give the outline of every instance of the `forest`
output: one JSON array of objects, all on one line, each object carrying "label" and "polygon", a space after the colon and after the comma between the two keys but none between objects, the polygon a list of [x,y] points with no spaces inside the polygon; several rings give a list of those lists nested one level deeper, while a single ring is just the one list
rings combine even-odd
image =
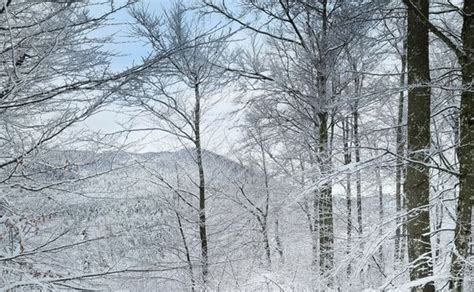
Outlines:
[{"label": "forest", "polygon": [[472,232],[472,209],[474,197],[474,0],[4,0],[0,0],[0,263],[0,291],[429,291],[474,291],[474,248]]}]

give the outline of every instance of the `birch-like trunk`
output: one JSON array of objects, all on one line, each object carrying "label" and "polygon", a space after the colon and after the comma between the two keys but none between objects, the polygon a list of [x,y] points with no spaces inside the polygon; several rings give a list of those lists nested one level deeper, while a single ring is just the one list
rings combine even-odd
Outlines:
[{"label": "birch-like trunk", "polygon": [[261,229],[264,243],[265,253],[267,261],[267,267],[270,271],[272,267],[271,257],[271,253],[269,240],[268,229],[268,215],[270,199],[269,178],[267,169],[265,152],[263,146],[262,142],[260,142],[260,147],[262,158],[262,163],[264,175],[265,193],[265,203],[264,208],[262,212],[262,220]]}]

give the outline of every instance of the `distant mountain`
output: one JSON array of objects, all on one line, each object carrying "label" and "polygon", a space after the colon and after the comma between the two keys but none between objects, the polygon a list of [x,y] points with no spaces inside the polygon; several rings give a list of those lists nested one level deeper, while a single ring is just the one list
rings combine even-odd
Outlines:
[{"label": "distant mountain", "polygon": [[[78,178],[88,174],[101,173],[131,167],[145,166],[151,169],[169,172],[173,172],[177,169],[185,170],[190,173],[194,173],[192,169],[196,164],[196,153],[191,149],[181,149],[176,151],[136,153],[121,151],[98,152],[78,150],[51,150],[34,159],[23,167],[23,171],[30,176],[34,177],[38,180],[61,180]],[[210,151],[204,150],[203,156],[205,171],[209,173],[222,172],[228,173],[237,172],[245,170],[243,166],[236,162],[228,158]]]}]

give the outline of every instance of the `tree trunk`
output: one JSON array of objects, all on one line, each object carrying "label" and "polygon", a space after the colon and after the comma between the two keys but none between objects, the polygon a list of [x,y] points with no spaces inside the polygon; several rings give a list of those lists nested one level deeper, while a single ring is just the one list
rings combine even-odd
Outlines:
[{"label": "tree trunk", "polygon": [[[184,227],[182,223],[181,217],[177,209],[175,209],[175,214],[177,218],[177,221],[180,234],[185,252],[186,262],[187,262],[190,276],[191,287],[191,291],[194,292],[196,284],[195,281],[190,251],[188,245],[184,231]],[[177,189],[179,192],[180,186],[180,177],[179,177],[177,165],[175,163],[176,175],[176,181]],[[177,205],[179,205],[180,199],[178,195],[177,200]],[[178,209],[178,206],[174,207]]]},{"label": "tree trunk", "polygon": [[[311,233],[312,245],[312,250],[313,258],[312,265],[316,273],[318,267],[319,259],[319,230],[320,226],[319,217],[319,200],[320,202],[319,190],[314,191],[314,198],[312,201],[312,212],[309,212],[310,209],[308,205],[308,211],[307,215],[309,223],[309,228]],[[309,151],[310,165],[310,169],[316,166],[314,155],[312,153],[313,149],[310,148]],[[311,183],[315,184],[317,180],[313,177],[311,180]],[[317,120],[317,115],[318,114],[314,113],[314,119]],[[304,174],[304,168],[303,170],[304,165],[302,163],[301,167]]]},{"label": "tree trunk", "polygon": [[440,204],[438,204],[437,203],[435,213],[436,211],[436,221],[437,219],[436,226],[436,248],[434,257],[434,261],[436,262],[440,260],[440,253],[443,247],[441,244],[441,236],[443,223],[444,211],[443,213],[444,207],[444,206]]},{"label": "tree trunk", "polygon": [[194,88],[195,92],[194,124],[194,131],[195,137],[196,159],[198,168],[199,178],[199,229],[201,248],[202,279],[205,286],[207,282],[208,268],[208,242],[206,226],[206,196],[205,179],[204,168],[203,164],[201,143],[200,120],[201,111],[200,104],[200,100],[201,98],[199,88],[199,84],[196,84]]},{"label": "tree trunk", "polygon": [[[320,270],[323,275],[330,271],[334,266],[334,245],[333,222],[332,199],[332,191],[330,182],[324,182],[321,187],[320,195],[319,208],[320,236],[319,235],[320,251]],[[327,146],[328,140],[328,133],[327,122],[328,116],[327,112],[318,114],[320,125],[319,138],[320,136],[320,155],[322,172],[323,176],[329,174],[329,170],[330,164]]]},{"label": "tree trunk", "polygon": [[[357,165],[360,161],[360,147],[359,124],[359,118],[358,105],[358,101],[356,101],[354,106],[353,113],[353,131],[354,137],[355,157],[355,161]],[[356,170],[356,195],[357,213],[357,217],[359,235],[363,233],[362,212],[362,208],[361,185],[361,175],[360,170]],[[355,86],[358,86],[357,81]]]},{"label": "tree trunk", "polygon": [[465,0],[463,10],[464,19],[462,31],[463,48],[466,55],[460,58],[460,62],[462,73],[462,80],[463,90],[461,96],[460,119],[460,139],[457,151],[460,166],[459,189],[459,194],[457,212],[457,220],[455,230],[455,251],[452,258],[451,273],[452,278],[451,285],[452,291],[463,291],[464,266],[465,260],[468,256],[469,240],[471,236],[472,205],[474,204],[474,140],[474,88],[473,84],[474,64],[474,16],[474,0]]},{"label": "tree trunk", "polygon": [[182,223],[180,216],[178,212],[179,211],[175,211],[176,216],[181,237],[185,251],[186,260],[187,262],[190,276],[191,286],[191,291],[194,292],[195,290],[195,283],[193,269],[190,253],[187,243]]},{"label": "tree trunk", "polygon": [[[353,226],[352,225],[352,205],[351,182],[351,175],[349,171],[346,175],[346,198],[347,220],[347,255],[350,255],[351,251],[352,231]],[[347,116],[343,121],[343,133],[344,155],[344,164],[347,165],[351,163],[351,153],[349,145],[350,137],[350,126],[349,119]],[[347,274],[350,275],[351,273],[351,265],[349,262],[347,269]]]},{"label": "tree trunk", "polygon": [[316,190],[315,194],[315,198],[313,201],[313,205],[312,224],[309,226],[312,232],[311,234],[312,242],[312,247],[313,259],[312,263],[314,268],[317,272],[317,267],[321,257],[320,252],[320,232],[321,227],[320,218],[320,212],[319,208],[321,199],[320,196],[320,192]]},{"label": "tree trunk", "polygon": [[[413,2],[416,8],[409,6],[407,10],[408,14],[407,47],[407,61],[409,90],[408,95],[408,153],[410,161],[408,165],[407,173],[405,182],[406,202],[409,214],[407,220],[408,244],[408,255],[411,266],[410,275],[410,280],[416,280],[433,275],[432,264],[432,255],[430,237],[429,198],[429,168],[424,164],[428,162],[428,156],[426,152],[430,147],[430,100],[431,90],[430,85],[428,29],[417,15],[415,9],[419,9],[427,19],[429,12],[429,0],[421,0]],[[433,282],[429,282],[421,288],[416,288],[412,291],[435,291]]]},{"label": "tree trunk", "polygon": [[[321,169],[321,173],[325,181],[321,185],[319,195],[318,209],[319,215],[319,247],[320,251],[319,256],[320,273],[325,276],[334,268],[334,246],[332,192],[332,185],[327,176],[330,174],[331,166],[330,150],[328,146],[329,140],[329,134],[328,123],[329,115],[326,107],[329,101],[327,90],[328,81],[327,62],[326,58],[328,50],[327,37],[328,24],[327,5],[327,0],[322,0],[322,31],[320,40],[321,44],[317,69],[317,84],[319,99],[319,110],[317,114],[318,126],[318,139],[319,161]],[[332,278],[328,276],[328,284],[332,287]]]},{"label": "tree trunk", "polygon": [[283,245],[280,237],[279,228],[279,219],[277,214],[277,218],[275,220],[275,240],[277,248],[277,251],[280,257],[280,260],[283,264],[284,260],[284,254]]},{"label": "tree trunk", "polygon": [[271,261],[271,253],[269,241],[267,221],[267,216],[263,216],[262,221],[261,227],[261,231],[263,239],[265,254],[266,259],[267,263],[267,268],[270,272],[272,264]]},{"label": "tree trunk", "polygon": [[[383,187],[382,180],[380,171],[380,167],[376,167],[375,171],[377,184],[379,203],[379,225],[380,223],[379,232],[379,237],[382,238],[383,234],[383,230],[382,225],[383,227],[384,211],[384,206]],[[383,245],[380,245],[379,250],[379,262],[382,268],[385,267],[384,262],[384,260]]]},{"label": "tree trunk", "polygon": [[[356,164],[360,163],[361,157],[361,150],[359,128],[359,99],[356,99],[353,105],[352,111],[353,125],[353,134],[355,154],[355,160]],[[360,170],[356,170],[356,196],[357,216],[358,230],[359,234],[363,234],[362,208],[361,185],[361,174]],[[352,67],[353,71],[354,91],[355,96],[360,96],[361,91],[363,83],[362,79],[358,72],[358,67],[356,62],[352,62]]]},{"label": "tree trunk", "polygon": [[395,248],[395,264],[397,264],[404,259],[404,255],[402,254],[401,241],[403,227],[402,226],[403,221],[402,217],[402,193],[403,161],[405,148],[404,131],[403,120],[404,112],[405,94],[404,94],[406,83],[405,85],[406,65],[406,41],[404,41],[402,50],[401,61],[400,88],[398,106],[397,131],[396,132],[396,151],[397,155],[396,162],[396,187],[395,191],[396,207],[396,211],[397,217],[396,221],[397,229],[396,227]]},{"label": "tree trunk", "polygon": [[262,233],[264,241],[264,245],[267,262],[267,267],[270,271],[272,266],[271,259],[271,253],[269,241],[268,230],[268,216],[270,196],[269,183],[269,178],[266,164],[266,160],[265,153],[262,140],[260,138],[260,144],[262,159],[262,163],[264,175],[265,193],[265,204],[264,209],[262,212]]}]

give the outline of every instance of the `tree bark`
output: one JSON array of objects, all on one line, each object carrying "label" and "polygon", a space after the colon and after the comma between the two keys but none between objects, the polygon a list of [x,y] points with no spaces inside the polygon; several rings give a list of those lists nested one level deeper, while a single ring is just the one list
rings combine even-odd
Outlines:
[{"label": "tree bark", "polygon": [[278,216],[275,220],[275,240],[277,248],[277,251],[280,257],[280,260],[283,264],[284,260],[284,251],[282,242],[280,237],[279,226],[279,220]]},{"label": "tree bark", "polygon": [[[320,270],[323,275],[330,271],[334,266],[334,245],[333,222],[332,197],[332,191],[330,182],[323,182],[320,193],[319,210],[320,234],[319,238],[320,248]],[[318,114],[320,125],[319,135],[320,139],[320,155],[323,175],[327,175],[329,172],[329,166],[330,164],[327,146],[328,140],[328,132],[327,123],[328,115],[326,111]]]},{"label": "tree bark", "polygon": [[[360,147],[359,124],[359,118],[358,105],[358,101],[356,101],[354,106],[353,113],[353,129],[354,139],[355,157],[355,161],[357,165],[360,161]],[[361,184],[361,175],[360,170],[356,170],[356,194],[357,216],[358,229],[359,235],[363,233],[362,210]]]},{"label": "tree bark", "polygon": [[[191,256],[188,244],[186,238],[184,230],[184,227],[182,223],[181,217],[177,209],[175,209],[175,214],[177,218],[177,221],[179,230],[185,253],[186,261],[188,265],[189,274],[190,276],[191,288],[191,292],[194,292],[196,284],[194,276],[193,265],[191,260]],[[180,185],[180,177],[179,177],[177,165],[175,165],[176,173],[176,178],[177,190],[179,190],[181,186]],[[177,200],[177,205],[179,205],[180,199],[178,195]],[[178,206],[175,207],[178,208]]]},{"label": "tree bark", "polygon": [[[375,171],[376,175],[377,186],[379,203],[379,223],[381,224],[379,228],[379,237],[382,238],[383,234],[383,230],[382,225],[384,217],[384,206],[383,187],[382,180],[381,176],[380,167],[376,167]],[[385,268],[384,261],[383,245],[380,245],[379,250],[379,263],[382,267],[381,269],[382,271],[384,266]]]},{"label": "tree bark", "polygon": [[400,57],[401,61],[400,88],[398,106],[397,128],[396,135],[396,151],[397,155],[396,162],[396,187],[395,191],[396,207],[396,212],[397,216],[396,223],[397,224],[395,242],[395,264],[397,264],[404,259],[404,255],[402,254],[401,241],[403,228],[402,210],[402,202],[403,198],[402,189],[402,181],[404,169],[403,164],[403,159],[405,151],[405,145],[403,120],[404,114],[405,92],[406,58],[406,41],[403,42],[402,54]]},{"label": "tree bark", "polygon": [[186,260],[187,262],[190,276],[191,286],[191,291],[194,292],[195,290],[195,283],[193,269],[190,253],[187,243],[182,223],[181,218],[178,212],[179,211],[175,211],[176,216],[181,237],[185,251]]},{"label": "tree bark", "polygon": [[208,242],[206,226],[206,195],[205,178],[203,162],[202,156],[201,137],[200,125],[201,119],[201,112],[200,101],[201,97],[198,83],[196,83],[194,88],[195,92],[194,121],[194,130],[196,154],[196,159],[198,168],[199,178],[199,229],[201,248],[201,256],[202,274],[202,278],[204,285],[207,283],[208,269]]},{"label": "tree bark", "polygon": [[264,174],[265,194],[265,204],[264,209],[262,213],[262,234],[264,242],[264,245],[267,262],[267,267],[270,271],[272,266],[271,259],[271,253],[269,241],[268,228],[268,216],[270,196],[269,184],[269,180],[267,168],[264,147],[260,138],[260,147],[262,158],[262,165]]},{"label": "tree bark", "polygon": [[[346,198],[347,220],[347,255],[351,254],[352,236],[352,204],[351,181],[351,175],[349,171],[346,175]],[[343,121],[343,133],[344,155],[344,164],[348,166],[351,162],[351,153],[349,145],[350,137],[350,124],[349,119],[347,116]],[[347,269],[347,274],[350,275],[351,273],[351,265],[349,262]]]},{"label": "tree bark", "polygon": [[[322,21],[322,29],[320,41],[321,47],[319,52],[319,56],[317,72],[317,84],[319,99],[319,110],[317,114],[317,118],[319,122],[318,126],[318,139],[319,160],[322,176],[329,176],[331,167],[331,161],[328,144],[329,142],[329,130],[328,123],[329,115],[326,108],[329,101],[327,91],[328,80],[327,63],[326,59],[328,50],[327,37],[328,24],[327,5],[327,1],[323,0],[321,13]],[[328,272],[332,270],[334,266],[334,243],[333,222],[332,189],[331,182],[326,179],[321,185],[319,195],[319,249],[320,247],[319,262],[320,270],[321,274],[327,276]],[[332,286],[332,278],[328,277],[329,286]]]},{"label": "tree bark", "polygon": [[[428,19],[429,11],[429,0],[418,0],[407,7],[408,20],[407,39],[407,61],[409,90],[408,95],[408,137],[407,141],[409,161],[405,183],[406,203],[409,212],[407,220],[408,246],[408,255],[411,266],[410,271],[410,280],[417,280],[433,275],[432,264],[432,255],[430,237],[429,198],[429,168],[424,164],[428,162],[427,152],[430,147],[430,102],[431,96],[429,62],[429,48],[428,29],[417,15],[416,8]],[[433,282],[429,282],[422,287],[414,288],[413,291],[435,291]]]},{"label": "tree bark", "polygon": [[457,218],[454,241],[455,245],[455,251],[452,256],[451,275],[452,276],[451,287],[452,291],[462,291],[465,266],[465,260],[468,256],[469,242],[472,230],[472,207],[474,203],[474,140],[474,88],[473,84],[474,64],[474,0],[465,0],[463,10],[464,17],[462,31],[463,50],[465,55],[458,59],[461,66],[463,89],[461,95],[460,118],[460,139],[457,151],[460,166],[459,169],[460,174],[459,181],[459,194],[457,210]]}]

